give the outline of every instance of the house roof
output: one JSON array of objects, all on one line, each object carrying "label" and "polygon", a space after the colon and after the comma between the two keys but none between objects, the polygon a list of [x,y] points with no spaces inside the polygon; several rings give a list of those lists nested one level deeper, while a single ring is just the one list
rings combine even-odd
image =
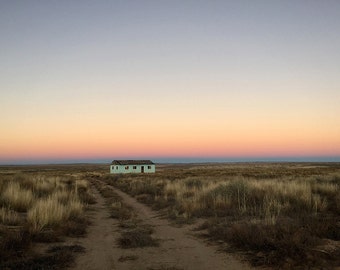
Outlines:
[{"label": "house roof", "polygon": [[113,160],[111,164],[114,165],[148,165],[155,164],[150,160]]}]

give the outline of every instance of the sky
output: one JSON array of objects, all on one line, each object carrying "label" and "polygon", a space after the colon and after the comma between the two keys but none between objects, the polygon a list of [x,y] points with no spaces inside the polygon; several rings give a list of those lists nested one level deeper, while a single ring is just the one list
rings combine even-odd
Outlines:
[{"label": "sky", "polygon": [[281,1],[261,0],[222,1],[178,0],[164,1],[102,1],[53,1],[10,1],[0,0],[0,164],[9,164],[60,161],[130,159],[134,158],[177,159],[223,160],[280,159],[328,159],[340,161],[340,0]]}]

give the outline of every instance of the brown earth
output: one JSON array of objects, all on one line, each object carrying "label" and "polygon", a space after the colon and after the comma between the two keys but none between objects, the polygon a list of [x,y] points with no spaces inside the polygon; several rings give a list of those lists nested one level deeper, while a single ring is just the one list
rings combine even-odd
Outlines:
[{"label": "brown earth", "polygon": [[75,265],[72,269],[81,270],[97,270],[116,269],[123,270],[127,269],[132,270],[186,270],[190,269],[199,270],[215,269],[213,270],[225,269],[236,270],[251,269],[251,267],[237,259],[223,252],[218,252],[216,246],[208,245],[205,241],[194,236],[192,231],[192,227],[188,226],[179,228],[171,225],[166,219],[160,218],[158,213],[152,210],[148,207],[140,203],[125,193],[112,187],[107,187],[113,189],[123,199],[124,203],[133,207],[138,216],[144,223],[153,226],[155,231],[153,237],[159,240],[160,245],[157,247],[150,247],[127,249],[120,248],[117,244],[117,240],[120,234],[119,222],[109,217],[110,214],[103,198],[98,191],[94,189],[93,193],[96,198],[97,202],[92,208],[90,212],[90,218],[92,223],[89,227],[88,234],[86,238],[74,240],[73,244],[79,244],[86,248],[86,252],[78,256]]}]

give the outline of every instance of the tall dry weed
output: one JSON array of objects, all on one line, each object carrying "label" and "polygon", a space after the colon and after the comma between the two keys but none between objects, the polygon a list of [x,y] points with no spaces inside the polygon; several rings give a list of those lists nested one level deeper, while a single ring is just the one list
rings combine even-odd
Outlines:
[{"label": "tall dry weed", "polygon": [[77,194],[79,192],[77,191],[84,192],[82,191],[87,191],[89,187],[89,185],[88,181],[84,180],[76,180],[75,183],[75,190]]},{"label": "tall dry weed", "polygon": [[30,225],[31,231],[36,232],[40,231],[46,227],[51,227],[60,225],[63,222],[69,219],[73,219],[79,217],[83,212],[83,206],[80,201],[76,198],[69,200],[67,204],[60,202],[57,195],[55,196],[50,196],[46,198],[39,199],[28,212],[27,219]]},{"label": "tall dry weed", "polygon": [[34,205],[28,212],[27,217],[28,223],[30,224],[30,228],[32,232],[37,232],[41,231],[44,227],[56,225],[68,219],[68,212],[66,206],[62,204],[57,200],[51,197],[39,199]]},{"label": "tall dry weed", "polygon": [[14,211],[5,207],[1,207],[0,210],[0,220],[1,224],[6,225],[18,225],[20,222],[20,220],[17,212]]},{"label": "tall dry weed", "polygon": [[27,211],[28,209],[32,204],[34,200],[34,196],[31,190],[28,190],[21,187],[19,183],[12,181],[7,184],[7,185],[4,189],[1,195],[1,200],[3,204],[16,211],[23,212]]}]

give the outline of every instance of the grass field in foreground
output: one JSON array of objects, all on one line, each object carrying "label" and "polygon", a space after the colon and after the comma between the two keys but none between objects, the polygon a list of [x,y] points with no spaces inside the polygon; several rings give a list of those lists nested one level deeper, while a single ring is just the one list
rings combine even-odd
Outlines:
[{"label": "grass field in foreground", "polygon": [[[83,211],[92,199],[87,180],[96,179],[118,187],[159,211],[178,224],[192,223],[198,220],[203,221],[197,230],[208,239],[218,242],[226,251],[241,252],[255,265],[266,265],[289,269],[331,269],[336,266],[340,266],[340,191],[340,163],[280,163],[274,164],[255,163],[241,164],[207,164],[157,165],[157,173],[140,175],[109,175],[109,165],[52,165],[30,166],[0,166],[0,268],[24,269],[28,267],[43,267],[47,265],[53,270],[69,265],[74,252],[82,251],[81,247],[67,246],[63,249],[58,246],[52,247],[44,256],[33,253],[35,242],[57,242],[65,235],[78,236],[85,234],[86,224]],[[131,217],[131,211],[111,194],[105,194],[107,190],[103,189],[102,195],[108,198],[112,209],[112,217],[120,219],[125,231],[133,230],[141,225],[127,222]],[[50,215],[50,211],[54,211],[57,215]],[[147,229],[143,233],[150,235]]]},{"label": "grass field in foreground", "polygon": [[267,265],[290,268],[301,267],[331,268],[335,266],[340,266],[340,194],[339,190],[340,182],[340,164],[309,164],[303,163],[257,164],[212,164],[167,166],[159,167],[157,174],[115,175],[106,175],[102,177],[108,183],[117,187],[134,196],[139,200],[150,205],[155,209],[160,210],[178,223],[192,223],[198,218],[206,220],[198,229],[212,240],[228,243],[228,250],[237,250],[247,254],[253,265]]},{"label": "grass field in foreground", "polygon": [[[75,252],[82,252],[82,246],[54,246],[65,236],[79,237],[85,235],[87,223],[84,213],[87,204],[92,203],[93,199],[89,191],[89,184],[86,180],[80,179],[55,171],[55,173],[41,171],[32,167],[23,170],[23,167],[15,167],[7,168],[1,167],[0,173],[0,269],[59,269],[67,266],[72,262]],[[39,254],[33,251],[36,243],[48,243],[50,248],[46,254]]]}]

